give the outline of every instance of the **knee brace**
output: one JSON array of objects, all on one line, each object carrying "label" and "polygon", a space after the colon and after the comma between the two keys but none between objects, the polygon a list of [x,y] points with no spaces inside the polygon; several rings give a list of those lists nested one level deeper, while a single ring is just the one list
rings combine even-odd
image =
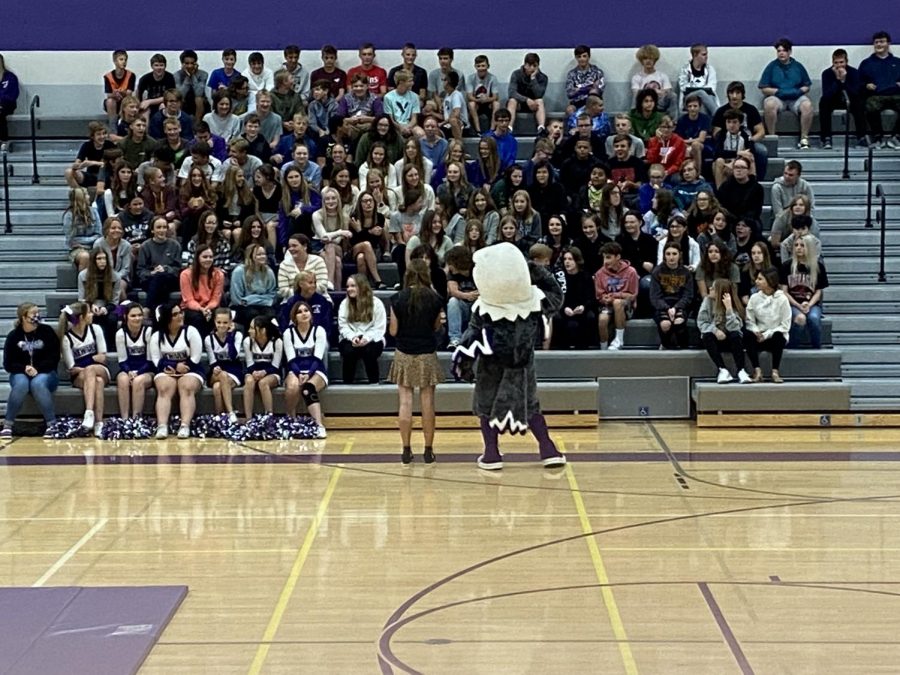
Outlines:
[{"label": "knee brace", "polygon": [[308,407],[313,404],[319,403],[319,396],[314,384],[307,382],[301,386],[301,395],[306,406]]}]

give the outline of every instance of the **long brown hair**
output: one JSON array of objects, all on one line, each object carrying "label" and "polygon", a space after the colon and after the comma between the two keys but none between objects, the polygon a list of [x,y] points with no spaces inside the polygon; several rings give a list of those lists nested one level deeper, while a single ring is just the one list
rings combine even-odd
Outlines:
[{"label": "long brown hair", "polygon": [[417,259],[411,259],[406,268],[403,282],[404,288],[410,289],[410,295],[409,308],[411,313],[415,313],[420,307],[425,297],[429,295],[437,295],[433,289],[429,264],[423,259],[419,258]]},{"label": "long brown hair", "polygon": [[366,275],[360,274],[354,274],[349,278],[354,280],[358,289],[356,298],[351,298],[349,295],[345,298],[348,303],[348,320],[353,323],[366,323],[372,321],[374,314],[374,296],[370,284]]},{"label": "long brown hair", "polygon": [[[113,280],[112,269],[109,255],[104,249],[98,249],[91,252],[86,272],[85,289],[85,301],[89,304],[93,304],[96,300],[101,299],[108,303],[113,303],[116,299],[112,298],[113,292]],[[107,263],[105,269],[101,271],[96,264],[96,259],[101,255],[105,257]],[[101,282],[103,287],[103,297],[99,299],[97,291]]]},{"label": "long brown hair", "polygon": [[720,277],[714,281],[710,290],[710,296],[714,305],[714,311],[715,321],[717,325],[725,323],[725,307],[722,299],[725,294],[730,294],[732,306],[735,313],[739,315],[741,319],[745,318],[745,310],[734,283],[729,279]]},{"label": "long brown hair", "polygon": [[199,244],[194,252],[194,258],[191,267],[191,284],[192,288],[196,293],[199,289],[201,275],[205,274],[207,278],[207,285],[212,288],[215,269],[214,264],[208,271],[204,273],[200,264],[200,257],[202,253],[208,250],[214,253],[214,248],[207,243]]}]

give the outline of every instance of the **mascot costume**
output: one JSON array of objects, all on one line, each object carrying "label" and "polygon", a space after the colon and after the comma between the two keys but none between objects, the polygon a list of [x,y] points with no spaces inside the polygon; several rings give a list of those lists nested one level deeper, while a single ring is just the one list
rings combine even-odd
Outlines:
[{"label": "mascot costume", "polygon": [[473,256],[474,265],[473,276],[480,296],[473,304],[469,325],[453,357],[453,371],[458,380],[474,381],[473,413],[479,417],[485,450],[476,463],[484,470],[503,469],[503,459],[497,444],[500,433],[523,434],[530,430],[537,440],[543,467],[560,467],[567,461],[551,440],[538,398],[534,365],[534,351],[542,336],[544,315],[551,315],[561,307],[563,298],[560,288],[548,269],[526,261],[523,255],[512,243],[499,243],[479,250]]}]

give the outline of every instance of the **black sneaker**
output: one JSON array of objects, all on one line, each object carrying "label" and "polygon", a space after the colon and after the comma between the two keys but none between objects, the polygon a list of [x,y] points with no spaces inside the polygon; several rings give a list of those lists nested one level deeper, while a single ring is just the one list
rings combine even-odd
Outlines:
[{"label": "black sneaker", "polygon": [[412,451],[410,447],[404,447],[402,451],[401,460],[404,465],[410,464],[413,460],[413,455]]},{"label": "black sneaker", "polygon": [[833,147],[832,143],[832,139],[829,137],[827,137],[822,140],[822,148],[826,150],[831,150]]},{"label": "black sneaker", "polygon": [[424,456],[423,456],[425,464],[430,464],[435,462],[436,458],[433,449],[430,447],[426,447],[424,450]]}]

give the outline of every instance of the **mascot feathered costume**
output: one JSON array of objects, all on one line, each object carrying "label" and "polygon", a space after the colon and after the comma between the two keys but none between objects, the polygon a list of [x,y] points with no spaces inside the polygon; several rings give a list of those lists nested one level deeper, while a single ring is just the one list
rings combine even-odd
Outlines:
[{"label": "mascot feathered costume", "polygon": [[551,315],[559,309],[563,300],[561,289],[547,268],[527,262],[520,251],[511,243],[500,243],[479,250],[473,256],[474,266],[473,275],[480,297],[474,302],[468,327],[453,357],[455,374],[459,380],[474,381],[473,413],[479,417],[485,450],[478,460],[478,467],[488,470],[503,469],[503,461],[497,444],[500,433],[523,434],[530,430],[539,443],[540,456],[545,467],[563,466],[566,461],[551,439],[540,408],[534,369],[534,350],[543,330],[542,314]]}]

